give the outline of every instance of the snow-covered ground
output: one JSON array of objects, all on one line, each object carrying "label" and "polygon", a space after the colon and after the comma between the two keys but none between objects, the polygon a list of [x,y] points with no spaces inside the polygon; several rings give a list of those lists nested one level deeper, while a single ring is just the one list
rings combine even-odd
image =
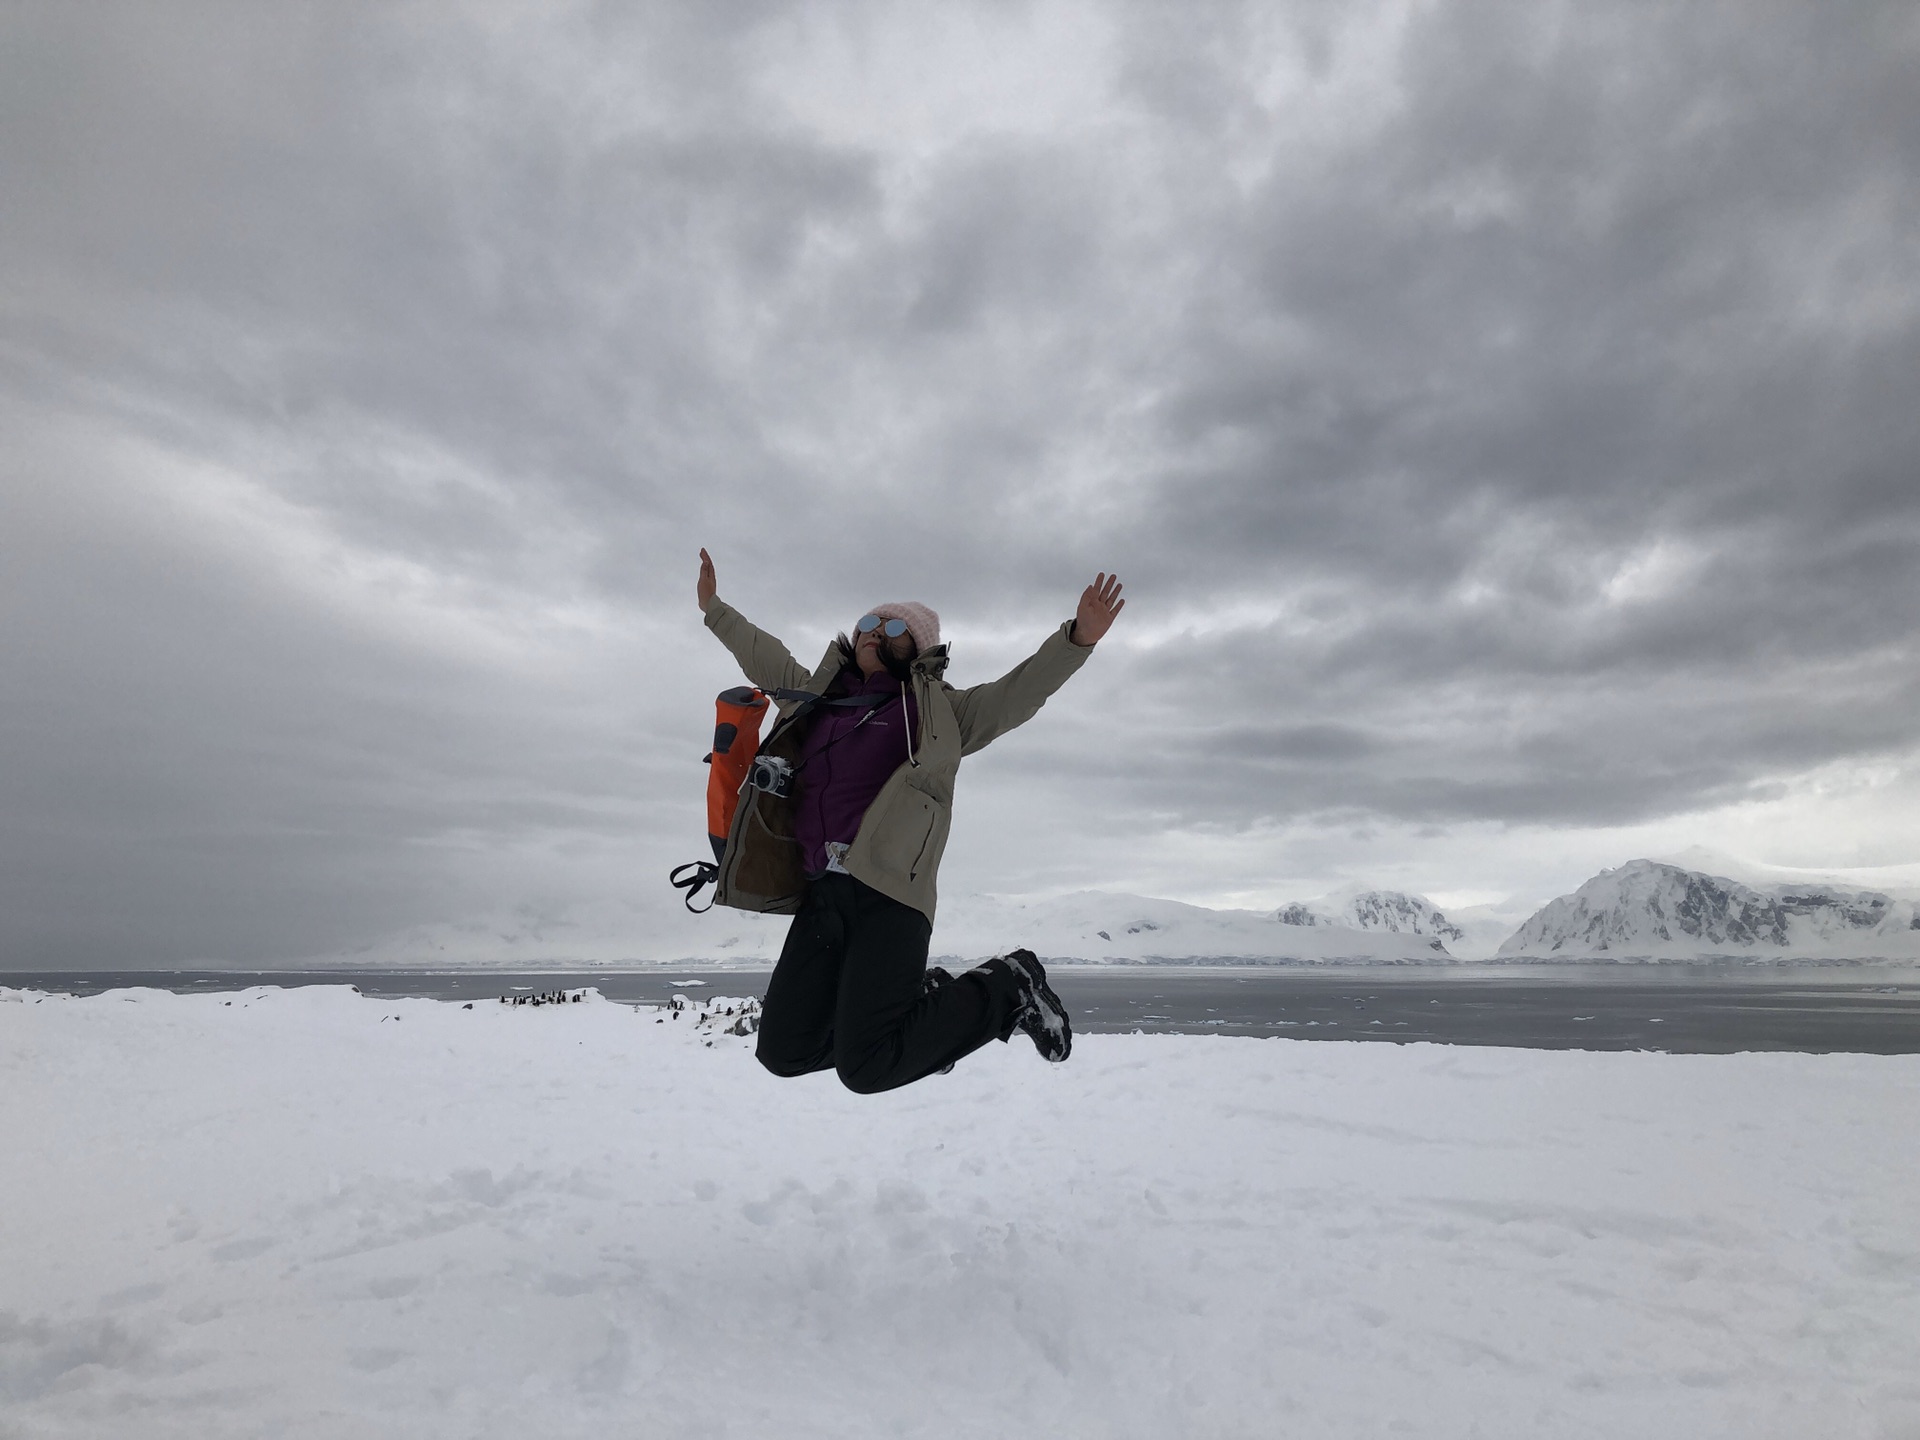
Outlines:
[{"label": "snow-covered ground", "polygon": [[1917,1437],[1920,1417],[1920,1057],[1599,1054],[1166,1036],[1085,1036],[1067,1065],[1047,1068],[1027,1046],[991,1046],[950,1074],[879,1098],[851,1096],[829,1076],[775,1082],[750,1060],[750,1039],[598,1001],[538,1008],[372,1000],[332,987],[184,996],[140,989],[84,999],[0,992],[0,1433],[10,1437],[1127,1436]]}]

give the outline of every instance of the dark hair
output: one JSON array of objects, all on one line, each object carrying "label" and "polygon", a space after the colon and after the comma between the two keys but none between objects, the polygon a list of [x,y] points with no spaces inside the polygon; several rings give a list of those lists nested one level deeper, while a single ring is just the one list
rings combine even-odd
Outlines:
[{"label": "dark hair", "polygon": [[[908,683],[912,677],[911,667],[919,652],[917,641],[910,640],[910,652],[904,659],[895,657],[889,645],[883,643],[880,648],[880,658],[885,669],[893,678],[902,683]],[[843,651],[846,665],[858,666],[854,644],[844,632],[836,637],[837,643]]]},{"label": "dark hair", "polygon": [[910,682],[912,675],[912,665],[918,654],[917,643],[912,646],[911,651],[905,658],[897,658],[891,652],[890,648],[883,646],[880,657],[885,668],[892,677],[903,684]]}]

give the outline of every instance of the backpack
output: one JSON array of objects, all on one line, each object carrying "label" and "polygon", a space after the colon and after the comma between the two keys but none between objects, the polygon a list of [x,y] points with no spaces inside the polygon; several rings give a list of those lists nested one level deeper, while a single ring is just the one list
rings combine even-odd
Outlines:
[{"label": "backpack", "polygon": [[698,860],[676,867],[669,876],[671,885],[687,892],[683,898],[689,912],[704,913],[714,902],[696,908],[694,900],[707,885],[716,883],[737,806],[758,748],[761,728],[770,702],[767,695],[755,687],[743,686],[721,691],[716,700],[716,720],[713,745],[704,762],[710,766],[707,784],[707,829],[715,860]]}]

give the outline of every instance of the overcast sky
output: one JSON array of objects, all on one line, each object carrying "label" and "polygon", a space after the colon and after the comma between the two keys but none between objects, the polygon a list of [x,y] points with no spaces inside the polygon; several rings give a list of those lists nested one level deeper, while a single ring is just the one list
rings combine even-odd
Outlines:
[{"label": "overcast sky", "polygon": [[1920,860],[1920,7],[1890,4],[903,4],[26,4],[0,14],[0,965],[285,962],[439,922],[686,930],[664,871],[702,853],[711,696],[738,676],[693,606],[697,548],[712,549],[722,595],[810,662],[871,603],[917,597],[942,613],[958,685],[995,677],[1062,620],[1097,569],[1123,576],[1129,606],[1090,664],[1034,721],[964,766],[942,894],[1115,890],[1262,907],[1363,879],[1452,903],[1547,898],[1624,859],[1703,842],[1777,864],[1866,865]]}]

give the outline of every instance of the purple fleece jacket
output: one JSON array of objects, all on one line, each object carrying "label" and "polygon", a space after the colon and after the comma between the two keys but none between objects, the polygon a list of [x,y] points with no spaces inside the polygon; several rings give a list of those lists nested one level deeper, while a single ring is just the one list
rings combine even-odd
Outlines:
[{"label": "purple fleece jacket", "polygon": [[901,683],[884,670],[869,678],[853,671],[845,692],[850,696],[870,694],[890,697],[873,709],[819,707],[803,741],[798,766],[796,832],[805,872],[811,878],[827,871],[827,842],[853,842],[865,813],[896,768],[908,762],[908,738],[911,733],[917,744],[917,705],[908,686],[906,690],[904,727]]}]

